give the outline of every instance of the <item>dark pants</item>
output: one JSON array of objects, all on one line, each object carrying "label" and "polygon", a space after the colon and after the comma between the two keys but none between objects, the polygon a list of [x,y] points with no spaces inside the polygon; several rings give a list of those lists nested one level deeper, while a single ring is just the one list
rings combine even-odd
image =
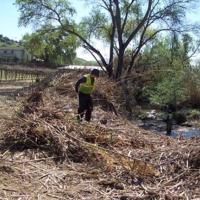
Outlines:
[{"label": "dark pants", "polygon": [[91,117],[91,115],[93,108],[93,104],[91,96],[87,94],[82,94],[84,93],[79,92],[79,102],[78,115],[78,119],[82,119],[84,116],[85,114],[85,119],[86,121],[90,121]]}]

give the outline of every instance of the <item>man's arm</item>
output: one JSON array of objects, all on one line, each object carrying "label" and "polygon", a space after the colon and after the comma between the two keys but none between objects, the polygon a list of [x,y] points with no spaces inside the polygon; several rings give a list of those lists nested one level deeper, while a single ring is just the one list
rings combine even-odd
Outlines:
[{"label": "man's arm", "polygon": [[83,77],[81,78],[76,82],[75,87],[75,91],[78,93],[79,88],[80,84],[86,82],[86,77]]}]

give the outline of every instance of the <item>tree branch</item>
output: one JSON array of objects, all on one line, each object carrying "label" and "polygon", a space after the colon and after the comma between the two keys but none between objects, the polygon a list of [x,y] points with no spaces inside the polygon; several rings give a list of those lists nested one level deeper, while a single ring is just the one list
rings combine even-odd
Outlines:
[{"label": "tree branch", "polygon": [[131,41],[138,32],[142,27],[146,21],[148,17],[151,10],[152,2],[154,0],[149,0],[148,7],[144,17],[143,18],[136,28],[134,29],[125,43],[124,46],[127,47]]},{"label": "tree branch", "polygon": [[129,10],[135,0],[132,0],[128,6],[127,6],[125,15],[124,20],[122,24],[122,33],[124,30],[125,26],[127,22],[127,19],[129,14]]}]

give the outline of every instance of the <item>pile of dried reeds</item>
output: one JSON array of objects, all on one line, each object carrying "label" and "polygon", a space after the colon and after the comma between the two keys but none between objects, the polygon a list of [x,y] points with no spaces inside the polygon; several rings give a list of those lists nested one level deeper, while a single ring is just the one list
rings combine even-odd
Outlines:
[{"label": "pile of dried reeds", "polygon": [[[180,138],[175,139],[160,135],[155,134],[144,130],[118,116],[106,112],[99,107],[95,109],[94,114],[95,118],[93,123],[77,123],[75,115],[76,112],[75,93],[73,89],[74,78],[78,75],[66,73],[61,79],[55,80],[53,87],[38,91],[31,94],[27,97],[21,112],[11,121],[7,123],[8,130],[4,135],[0,145],[2,154],[1,159],[5,164],[1,171],[7,170],[8,163],[12,161],[15,165],[23,163],[25,167],[23,173],[23,179],[32,183],[42,197],[49,199],[55,198],[60,199],[129,199],[196,199],[200,197],[200,138],[194,138],[187,140]],[[18,156],[18,152],[29,152],[26,156],[26,160],[16,160],[5,158],[6,152],[11,152]],[[49,165],[54,166],[54,173],[51,173],[51,167],[42,170],[43,173],[32,169],[38,167],[42,160],[42,166]],[[95,119],[103,117],[108,120],[107,123],[97,123]],[[35,192],[27,194],[27,199],[31,197],[36,198]],[[36,180],[41,180],[39,189],[34,184]],[[113,83],[104,85],[106,92]],[[67,111],[63,109],[66,105],[66,100],[70,107]],[[19,189],[15,191],[11,191],[12,195],[17,193],[19,197]],[[61,161],[55,165],[51,160]],[[58,169],[64,164],[67,169]],[[30,165],[30,162],[39,163],[38,165]],[[22,175],[18,175],[20,180],[22,180]],[[109,94],[107,91],[105,97]]]}]

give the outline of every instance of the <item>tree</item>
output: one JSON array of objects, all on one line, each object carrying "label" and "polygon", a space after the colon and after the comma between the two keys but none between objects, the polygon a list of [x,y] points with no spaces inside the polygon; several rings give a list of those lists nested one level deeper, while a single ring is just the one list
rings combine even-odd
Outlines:
[{"label": "tree", "polygon": [[[166,38],[158,40],[154,44],[151,48],[145,49],[144,54],[147,60],[143,59],[143,66],[146,63],[151,63],[150,67],[153,72],[153,76],[152,81],[144,90],[153,104],[163,105],[170,104],[176,107],[178,103],[182,103],[190,98],[195,96],[194,94],[196,93],[196,97],[198,96],[196,91],[198,87],[194,87],[195,83],[198,83],[194,73],[195,69],[190,68],[188,60],[189,59],[188,55],[192,46],[191,44],[187,44],[189,40],[192,44],[192,38],[188,35],[183,34],[182,37],[178,37],[177,34],[171,34],[171,38]],[[197,99],[193,98],[193,102],[197,103]],[[192,86],[194,88],[191,90]]]},{"label": "tree", "polygon": [[25,35],[22,40],[24,47],[35,57],[43,60],[47,63],[54,64],[71,64],[73,61],[76,55],[75,51],[78,44],[76,38],[72,35],[67,34],[62,32],[62,30],[58,29],[49,32],[48,30],[53,29],[53,27],[47,27],[45,26],[38,30],[34,33]]},{"label": "tree", "polygon": [[[76,26],[73,17],[75,11],[67,0],[16,0],[16,4],[17,4],[21,13],[20,20],[19,19],[20,25],[27,25],[31,23],[38,24],[36,25],[45,24],[58,23],[65,32],[72,34],[78,37],[84,46],[107,72],[109,76],[114,75],[115,79],[121,77],[124,65],[124,56],[127,48],[131,47],[132,51],[132,55],[130,64],[127,70],[127,74],[131,71],[138,56],[144,46],[158,35],[161,31],[182,31],[182,26],[178,26],[183,23],[184,12],[193,0],[170,0],[166,1],[156,0],[125,0],[121,1],[117,0],[100,0],[92,1],[94,7],[90,16],[82,21],[80,26]],[[91,37],[103,39],[108,41],[110,51],[109,52],[108,59],[100,52],[92,42]],[[117,64],[116,69],[113,73],[113,60],[115,55],[117,58]],[[149,32],[150,29],[155,31]],[[84,27],[84,31],[80,29]]]},{"label": "tree", "polygon": [[7,37],[0,34],[0,46],[3,47],[15,47],[20,46],[20,43],[17,41],[11,39]]}]

